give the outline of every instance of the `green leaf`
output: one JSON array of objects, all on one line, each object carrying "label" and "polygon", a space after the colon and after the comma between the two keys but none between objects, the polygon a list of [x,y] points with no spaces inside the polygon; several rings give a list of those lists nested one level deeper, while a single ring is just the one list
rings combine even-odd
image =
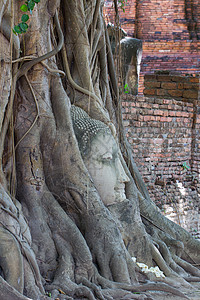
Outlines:
[{"label": "green leaf", "polygon": [[14,25],[14,29],[15,33],[21,34],[22,32],[19,26],[20,25],[16,25],[15,27]]},{"label": "green leaf", "polygon": [[16,31],[13,29],[12,30],[15,35],[17,35]]},{"label": "green leaf", "polygon": [[190,168],[185,161],[182,166],[184,169],[185,170],[189,169]]},{"label": "green leaf", "polygon": [[134,294],[140,294],[140,292],[131,292]]},{"label": "green leaf", "polygon": [[19,25],[22,32],[26,32],[28,28],[28,25],[25,23],[20,23]]},{"label": "green leaf", "polygon": [[28,9],[27,5],[23,4],[20,8],[23,12],[27,12],[28,10]]},{"label": "green leaf", "polygon": [[39,3],[41,1],[39,0],[34,0],[35,3]]},{"label": "green leaf", "polygon": [[32,11],[35,5],[35,2],[32,0],[28,1],[28,5],[27,3],[28,7],[29,12],[31,10]]},{"label": "green leaf", "polygon": [[124,87],[124,91],[127,95],[130,91],[130,89],[127,83],[126,85],[125,83]]},{"label": "green leaf", "polygon": [[23,22],[27,22],[29,20],[29,16],[27,14],[23,14],[21,20]]}]

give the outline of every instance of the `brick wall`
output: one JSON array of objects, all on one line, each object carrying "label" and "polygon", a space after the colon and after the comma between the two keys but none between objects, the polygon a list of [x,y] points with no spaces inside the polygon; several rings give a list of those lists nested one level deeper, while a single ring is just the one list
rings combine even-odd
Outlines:
[{"label": "brick wall", "polygon": [[[178,40],[200,39],[200,4],[199,0],[131,0],[127,0],[126,4],[124,7],[124,12],[121,8],[119,3],[119,10],[120,22],[129,35],[145,40]],[[114,24],[115,16],[112,0],[105,0],[104,13],[107,22],[111,21]]]},{"label": "brick wall", "polygon": [[[145,90],[146,95],[140,95],[136,97],[129,95],[123,95],[123,115],[125,128],[128,139],[133,148],[133,155],[137,165],[149,190],[152,199],[164,210],[171,208],[170,214],[171,218],[187,229],[194,233],[198,231],[200,237],[200,221],[198,213],[200,206],[198,193],[200,193],[200,186],[199,182],[200,170],[200,99],[198,99],[199,87],[199,77],[181,76],[170,74],[145,75]],[[193,223],[190,219],[188,223],[188,217],[193,218],[197,213],[197,217]],[[158,91],[164,91],[165,96],[159,95]],[[169,92],[173,92],[174,96]],[[191,97],[187,97],[190,93]]]},{"label": "brick wall", "polygon": [[[151,74],[156,77],[146,77],[145,84],[145,96],[138,96],[124,95],[123,102],[123,114],[125,128],[129,141],[132,145],[134,158],[147,185],[151,197],[167,217],[181,225],[195,236],[200,239],[200,186],[199,182],[200,174],[200,99],[196,97],[198,85],[197,77],[181,77],[177,81],[173,79],[159,81],[157,76],[162,74],[153,74],[159,70],[172,70],[182,74],[198,74],[200,69],[200,0],[128,0],[124,12],[119,8],[121,27],[126,30],[129,36],[140,38],[143,42],[143,54],[139,87],[139,93],[143,94],[144,84],[144,74]],[[107,22],[115,23],[114,11],[112,6],[113,0],[106,0],[104,12]]]},{"label": "brick wall", "polygon": [[200,77],[196,76],[197,77],[189,76],[182,76],[174,74],[170,74],[170,72],[165,72],[160,71],[162,72],[157,72],[157,74],[146,74],[144,77],[144,84],[145,88],[143,92],[144,92],[144,95],[155,96],[161,96],[165,98],[173,97],[175,99],[180,99],[186,102],[193,102],[198,99],[199,90],[200,82]]},{"label": "brick wall", "polygon": [[[128,35],[139,38],[143,40],[143,55],[141,67],[141,75],[139,87],[139,92],[142,93],[144,88],[143,81],[144,74],[156,71],[157,70],[175,70],[180,72],[178,73],[189,73],[194,74],[199,72],[200,66],[200,59],[199,55],[200,51],[200,0],[128,0],[124,12],[119,8],[120,21],[123,29],[127,31]],[[114,10],[112,6],[112,1],[105,1],[104,13],[107,21],[114,23]]]}]

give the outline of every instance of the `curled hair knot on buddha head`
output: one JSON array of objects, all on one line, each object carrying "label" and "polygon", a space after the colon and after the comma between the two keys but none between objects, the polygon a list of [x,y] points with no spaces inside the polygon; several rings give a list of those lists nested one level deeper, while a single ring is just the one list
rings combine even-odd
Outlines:
[{"label": "curled hair knot on buddha head", "polygon": [[98,120],[93,119],[82,109],[76,106],[72,105],[71,108],[71,115],[73,126],[74,131],[78,142],[80,152],[81,152],[82,157],[86,157],[90,152],[93,139],[99,134],[111,134],[109,127],[102,122]]}]

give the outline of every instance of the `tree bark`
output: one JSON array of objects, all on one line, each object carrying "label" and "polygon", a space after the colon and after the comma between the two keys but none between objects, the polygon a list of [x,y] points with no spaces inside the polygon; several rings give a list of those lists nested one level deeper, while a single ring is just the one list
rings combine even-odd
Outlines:
[{"label": "tree bark", "polygon": [[[49,294],[54,299],[79,299],[83,297],[90,299],[153,299],[145,292],[149,290],[158,290],[185,297],[181,292],[171,286],[178,282],[183,285],[190,281],[200,279],[200,270],[194,265],[199,264],[200,243],[180,227],[163,217],[150,198],[148,192],[133,160],[131,150],[124,133],[119,95],[111,51],[102,12],[103,1],[67,0],[56,1],[43,0],[36,5],[31,16],[27,34],[13,36],[11,24],[17,24],[22,15],[20,8],[24,1],[7,0],[0,2],[0,56],[1,60],[0,87],[0,204],[0,253],[0,298],[10,300],[47,299]],[[121,161],[131,180],[126,185],[127,200],[121,204],[109,207],[105,206],[82,159],[74,133],[70,113],[71,103],[83,108],[92,118],[100,120],[109,126],[117,142],[121,147]],[[149,267],[158,265],[167,276],[161,280],[171,285],[159,283],[155,276],[142,273],[131,257],[137,257],[137,261],[146,263]],[[139,283],[149,279],[155,280],[158,284]],[[12,6],[15,16],[14,20],[12,14]],[[8,250],[12,249],[12,257]]]}]

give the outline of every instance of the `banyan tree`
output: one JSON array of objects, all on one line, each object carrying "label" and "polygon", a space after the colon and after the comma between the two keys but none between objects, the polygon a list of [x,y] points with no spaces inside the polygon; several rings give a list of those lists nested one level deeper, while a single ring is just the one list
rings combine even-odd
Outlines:
[{"label": "banyan tree", "polygon": [[98,0],[20,0],[0,0],[0,57],[1,61],[0,84],[0,260],[0,300],[55,299],[155,299],[154,291],[161,291],[160,298],[167,293],[174,297],[188,298],[182,293],[182,288],[192,289],[191,282],[198,282],[200,278],[200,242],[196,240],[186,231],[163,216],[150,198],[144,183],[132,157],[132,150],[127,141],[123,126],[120,98],[114,63],[107,31],[102,12],[104,1]]}]

